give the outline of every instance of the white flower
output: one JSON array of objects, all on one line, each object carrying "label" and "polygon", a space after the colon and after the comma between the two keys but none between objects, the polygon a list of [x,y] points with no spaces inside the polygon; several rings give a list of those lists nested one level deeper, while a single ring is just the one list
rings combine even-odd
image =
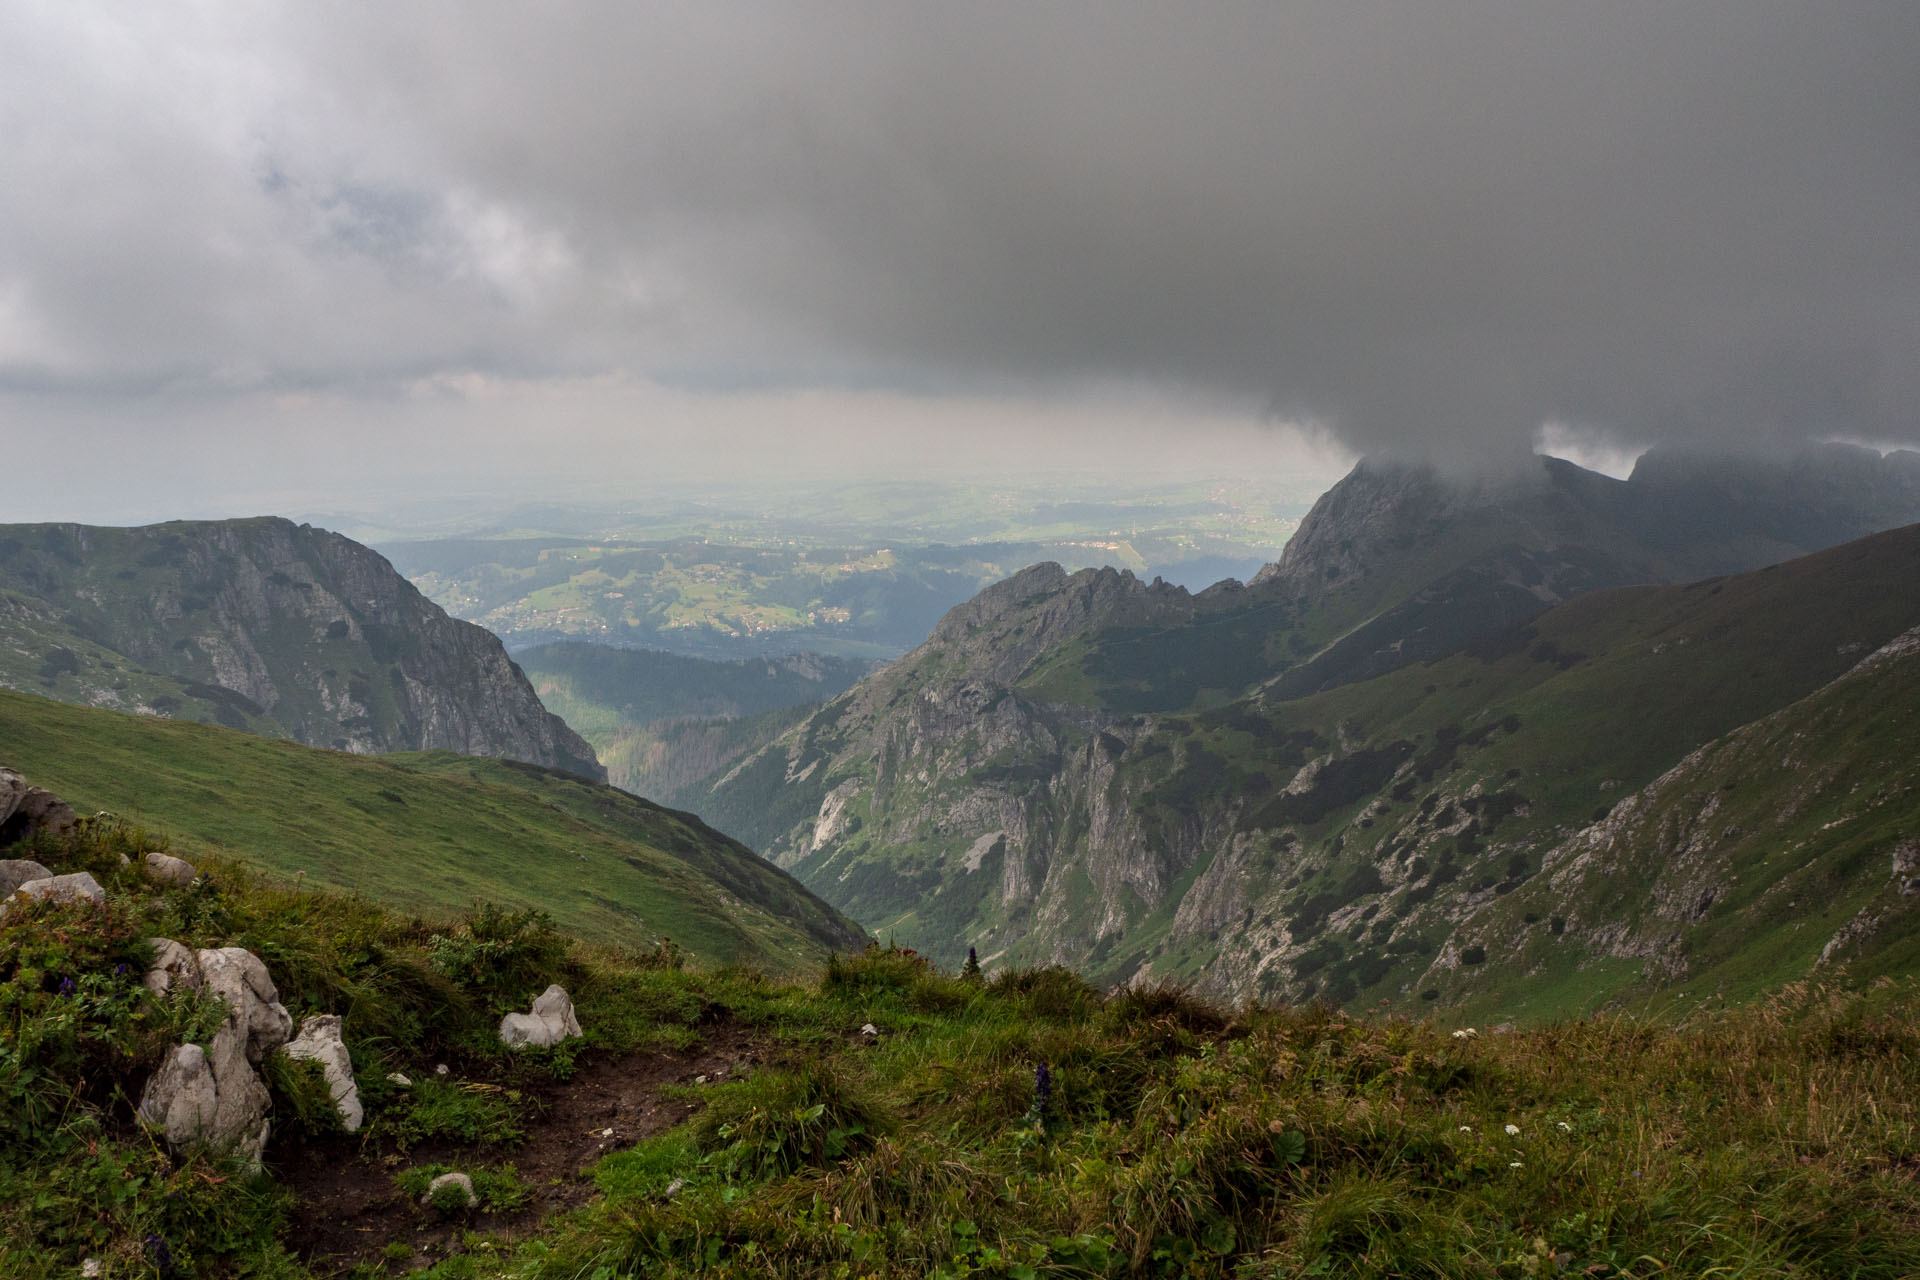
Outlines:
[{"label": "white flower", "polygon": [[1573,1133],[1573,1128],[1568,1122],[1557,1122],[1557,1128],[1565,1133]]},{"label": "white flower", "polygon": [[1504,1130],[1507,1135],[1513,1137],[1518,1137],[1521,1133],[1521,1129],[1516,1125],[1510,1123],[1504,1126]]},{"label": "white flower", "polygon": [[1512,1161],[1509,1166],[1511,1168],[1519,1168],[1523,1167],[1523,1162],[1517,1161]]},{"label": "white flower", "polygon": [[1457,1029],[1450,1033],[1452,1038],[1463,1039],[1478,1038],[1479,1032],[1471,1027],[1461,1029]]},{"label": "white flower", "polygon": [[1472,1134],[1472,1127],[1465,1125],[1458,1126],[1458,1131],[1464,1133]]}]

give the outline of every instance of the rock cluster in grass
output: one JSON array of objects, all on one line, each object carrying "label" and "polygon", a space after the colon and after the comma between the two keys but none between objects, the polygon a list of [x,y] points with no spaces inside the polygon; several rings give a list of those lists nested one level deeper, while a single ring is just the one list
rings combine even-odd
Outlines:
[{"label": "rock cluster in grass", "polygon": [[[104,891],[91,874],[83,872],[62,875],[50,874],[23,881],[7,896],[30,899],[42,899],[60,903],[87,900],[97,903],[105,901]],[[6,904],[0,904],[0,919],[4,919],[7,912]]]},{"label": "rock cluster in grass", "polygon": [[499,1029],[499,1040],[509,1047],[547,1047],[583,1034],[568,993],[555,983],[534,1001],[530,1013],[509,1013],[502,1019]]},{"label": "rock cluster in grass", "polygon": [[227,1013],[207,1050],[191,1044],[177,1045],[144,1088],[137,1112],[144,1123],[162,1132],[173,1149],[206,1148],[231,1152],[257,1164],[268,1138],[270,1095],[255,1068],[290,1038],[294,1025],[262,960],[242,947],[204,949],[191,953],[190,965],[181,955],[187,949],[167,939],[155,939],[156,959],[165,958],[169,966],[148,972],[148,989],[171,987],[176,982],[222,999]]},{"label": "rock cluster in grass", "polygon": [[[166,999],[182,991],[219,998],[225,1015],[209,1046],[176,1044],[143,1088],[136,1113],[176,1150],[206,1149],[234,1153],[257,1165],[270,1132],[270,1094],[258,1070],[268,1054],[283,1048],[290,1058],[319,1060],[334,1104],[348,1133],[358,1131],[364,1116],[338,1016],[322,1014],[304,1019],[296,1038],[292,1020],[262,959],[242,947],[194,950],[171,938],[152,938],[153,958],[142,984],[155,998]],[[16,771],[0,766],[0,845],[43,830],[58,834],[74,827],[73,810],[49,792],[28,786]],[[0,859],[0,919],[5,919],[7,898],[105,902],[106,892],[87,871],[61,875],[33,859]],[[157,851],[145,855],[141,869],[162,889],[189,887],[198,870],[185,860]],[[564,992],[555,986],[535,1004],[535,1017],[543,1029],[554,1023],[580,1034]]]}]

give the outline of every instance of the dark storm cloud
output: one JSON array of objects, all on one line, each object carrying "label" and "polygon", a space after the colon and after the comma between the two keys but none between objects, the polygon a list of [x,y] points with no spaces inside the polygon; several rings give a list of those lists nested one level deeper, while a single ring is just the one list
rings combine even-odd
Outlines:
[{"label": "dark storm cloud", "polygon": [[3,143],[32,182],[0,198],[0,367],[16,378],[183,377],[342,382],[448,367],[944,389],[954,394],[1119,378],[1247,398],[1326,423],[1351,445],[1477,455],[1524,444],[1550,419],[1630,441],[1772,441],[1816,434],[1912,440],[1920,394],[1920,7],[1909,3],[1528,3],[991,6],[515,4],[300,6],[245,22],[205,8],[183,32],[149,26],[160,69],[138,66],[96,28],[46,9],[31,36],[89,70],[5,92],[7,116],[49,142]]}]

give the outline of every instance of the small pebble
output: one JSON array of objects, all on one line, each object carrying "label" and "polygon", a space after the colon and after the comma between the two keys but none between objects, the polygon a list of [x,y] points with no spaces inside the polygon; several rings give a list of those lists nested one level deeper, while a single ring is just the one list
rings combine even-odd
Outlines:
[{"label": "small pebble", "polygon": [[404,1087],[410,1087],[412,1083],[411,1079],[403,1073],[396,1072],[387,1074],[386,1079],[392,1083]]}]

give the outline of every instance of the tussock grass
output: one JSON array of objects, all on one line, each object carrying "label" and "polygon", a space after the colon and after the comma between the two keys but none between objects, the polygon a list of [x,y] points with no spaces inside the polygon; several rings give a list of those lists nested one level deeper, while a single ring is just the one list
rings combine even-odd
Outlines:
[{"label": "tussock grass", "polygon": [[[810,984],[781,983],[754,969],[688,970],[672,953],[577,946],[530,917],[481,909],[457,924],[421,922],[349,897],[276,888],[218,862],[195,891],[159,893],[116,861],[151,838],[95,825],[44,858],[97,867],[113,895],[108,906],[30,907],[0,926],[0,1278],[74,1273],[83,1257],[103,1258],[114,1276],[179,1275],[290,1277],[306,1274],[275,1242],[288,1209],[275,1185],[203,1155],[176,1159],[131,1125],[131,1099],[167,1043],[207,1033],[206,1009],[146,999],[137,988],[144,936],[261,949],[294,1013],[343,1012],[372,1129],[398,1141],[473,1140],[476,1167],[505,1169],[533,1112],[520,1091],[537,1078],[565,1078],[580,1053],[695,1042],[722,1026],[766,1046],[756,1073],[679,1093],[704,1104],[687,1124],[601,1161],[595,1199],[512,1247],[478,1248],[438,1263],[434,1274],[538,1280],[616,1280],[620,1277],[1564,1276],[1902,1277],[1920,1271],[1920,988],[1890,979],[1853,994],[1799,984],[1753,1006],[1697,1009],[1682,1021],[1612,1015],[1503,1034],[1454,1035],[1422,1022],[1355,1019],[1325,1008],[1215,1008],[1176,988],[1105,995],[1061,968],[964,981],[897,947],[837,958]],[[589,1040],[562,1052],[510,1055],[489,1038],[495,1013],[559,977],[571,984]],[[318,1140],[327,1128],[309,1073],[272,1071],[279,1141]]]},{"label": "tussock grass", "polygon": [[[906,952],[878,950],[837,962],[818,989],[787,988],[786,1002],[890,1028],[880,1045],[815,1045],[810,1052],[853,1064],[861,1092],[889,1117],[885,1135],[839,1157],[741,1163],[711,1140],[740,1104],[720,1102],[682,1138],[650,1146],[648,1180],[621,1183],[507,1268],[515,1276],[1517,1276],[1574,1275],[1905,1276],[1919,1272],[1920,991],[1891,981],[1861,995],[1796,986],[1755,1007],[1702,1011],[1680,1024],[1614,1016],[1511,1033],[1456,1037],[1420,1023],[1354,1020],[1323,1009],[1221,1011],[1180,992],[1080,993],[1056,970],[1001,975],[963,1005],[945,1003],[948,980]],[[792,1113],[806,1097],[785,1077],[765,1079],[767,1115]],[[1048,1065],[1052,1096],[1037,1106],[1035,1067]]]}]

